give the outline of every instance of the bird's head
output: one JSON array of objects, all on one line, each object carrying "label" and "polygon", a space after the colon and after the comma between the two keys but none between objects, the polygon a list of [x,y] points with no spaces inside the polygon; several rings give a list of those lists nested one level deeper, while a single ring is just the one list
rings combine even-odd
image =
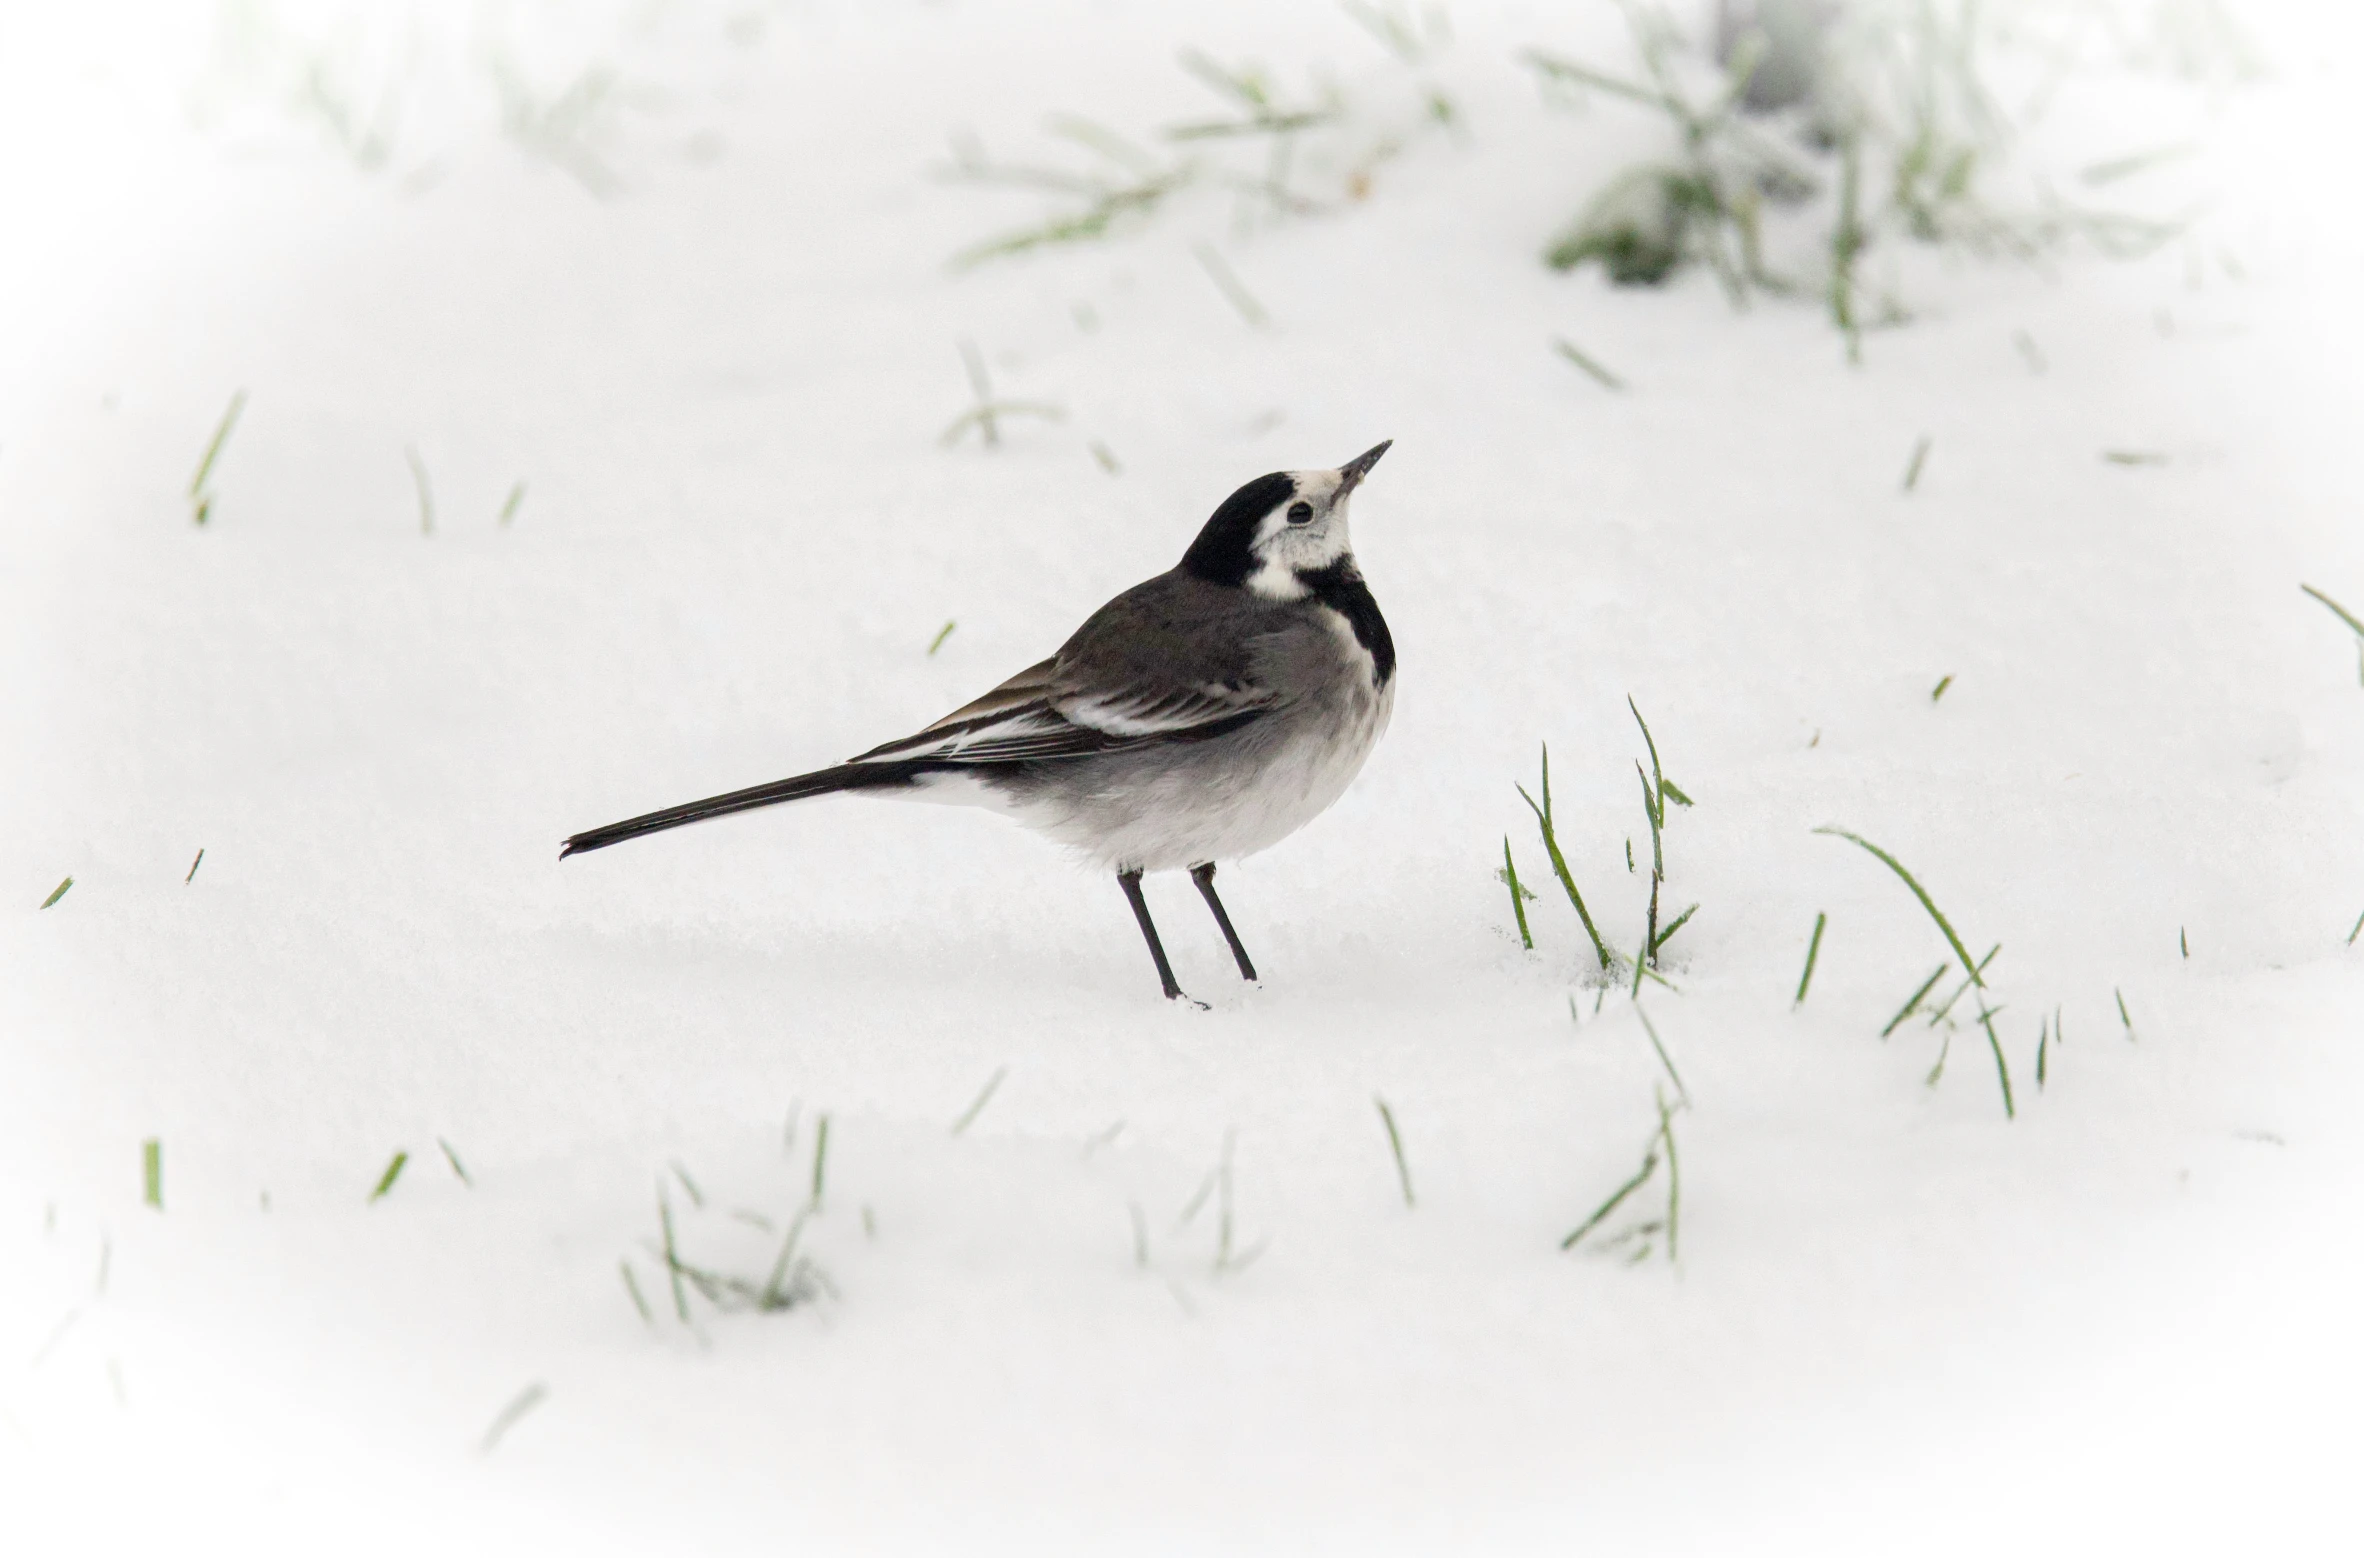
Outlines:
[{"label": "bird's head", "polygon": [[1351,494],[1390,446],[1390,439],[1336,469],[1277,472],[1257,478],[1238,489],[1214,513],[1182,559],[1182,570],[1209,582],[1244,587],[1273,599],[1300,599],[1310,591],[1300,576],[1333,566],[1351,555],[1346,506]]}]

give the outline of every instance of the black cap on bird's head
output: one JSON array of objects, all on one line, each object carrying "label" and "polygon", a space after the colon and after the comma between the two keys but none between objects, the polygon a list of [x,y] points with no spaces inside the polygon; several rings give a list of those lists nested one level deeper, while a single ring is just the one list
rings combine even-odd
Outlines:
[{"label": "black cap on bird's head", "polygon": [[1249,588],[1284,599],[1304,594],[1295,576],[1329,567],[1350,554],[1346,500],[1393,443],[1389,439],[1336,469],[1270,473],[1243,485],[1220,505],[1183,557],[1183,570],[1208,582]]}]

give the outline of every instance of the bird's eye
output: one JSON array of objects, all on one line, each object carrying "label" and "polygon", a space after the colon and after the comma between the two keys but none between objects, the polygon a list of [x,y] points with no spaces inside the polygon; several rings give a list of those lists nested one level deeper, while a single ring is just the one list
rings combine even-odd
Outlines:
[{"label": "bird's eye", "polygon": [[1292,503],[1287,512],[1288,522],[1293,525],[1301,525],[1309,523],[1313,517],[1313,511],[1309,503],[1302,501]]}]

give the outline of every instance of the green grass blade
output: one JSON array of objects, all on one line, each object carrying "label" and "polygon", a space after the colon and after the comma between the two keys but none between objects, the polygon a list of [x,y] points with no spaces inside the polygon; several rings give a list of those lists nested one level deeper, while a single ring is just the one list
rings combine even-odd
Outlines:
[{"label": "green grass blade", "polygon": [[1507,884],[1523,948],[1528,951],[1535,950],[1524,905],[1522,888],[1518,879],[1508,838],[1506,834],[1503,841],[1504,857],[1504,879]]},{"label": "green grass blade", "polygon": [[1819,948],[1826,928],[1826,913],[1818,912],[1811,936],[1800,982],[1793,1004],[1793,1010],[1801,1006],[1807,995],[1818,957]]},{"label": "green grass blade", "polygon": [[820,1207],[825,1187],[825,1170],[830,1128],[830,1117],[826,1112],[818,1116],[812,1169],[810,1205],[816,1208]]},{"label": "green grass blade", "polygon": [[1968,974],[1971,982],[1983,988],[1979,965],[1973,962],[1951,925],[1919,882],[1893,855],[1855,833],[1833,826],[1823,826],[1812,831],[1821,834],[1841,838],[1856,844],[1886,865],[1912,892],[1941,931]]},{"label": "green grass blade", "polygon": [[646,1324],[653,1329],[655,1324],[653,1313],[638,1283],[634,1272],[628,1260],[619,1260],[619,1270],[624,1285],[636,1310]]},{"label": "green grass blade", "polygon": [[[956,1137],[962,1135],[982,1112],[1007,1076],[1008,1069],[1005,1065],[994,1072],[972,1103],[951,1126],[950,1134]],[[813,1197],[818,1201],[819,1187],[817,1181]]]},{"label": "green grass blade", "polygon": [[161,1141],[156,1138],[148,1138],[142,1144],[143,1203],[158,1210],[163,1210]]},{"label": "green grass blade", "polygon": [[927,657],[933,657],[952,633],[957,625],[956,619],[948,619],[931,641],[926,651]]},{"label": "green grass blade", "polygon": [[2360,638],[2364,638],[2364,622],[2326,594],[2309,585],[2301,583],[2302,591],[2315,599],[2334,613]]},{"label": "green grass blade", "polygon": [[1899,1011],[1881,1031],[1880,1038],[1887,1039],[1893,1032],[1919,1005],[1944,974],[1949,965],[1942,962],[1913,994]]},{"label": "green grass blade", "polygon": [[1615,392],[1625,390],[1626,384],[1621,378],[1563,337],[1554,337],[1551,343],[1557,352],[1608,390]]},{"label": "green grass blade", "polygon": [[1987,1037],[1997,1066],[2000,1088],[2007,1118],[2015,1120],[2016,1114],[2012,1084],[2006,1059],[1993,1026],[1993,1019],[2001,1009],[1988,1010],[1982,998],[1980,1002],[1978,1020]]},{"label": "green grass blade", "polygon": [[547,1387],[539,1381],[527,1387],[504,1408],[489,1427],[480,1445],[480,1453],[488,1454],[495,1449],[504,1435],[548,1396]]},{"label": "green grass blade", "polygon": [[1383,1098],[1374,1095],[1374,1100],[1386,1130],[1398,1175],[1402,1197],[1408,1210],[1416,1205],[1412,1181],[1399,1129],[1391,1110]]},{"label": "green grass blade", "polygon": [[414,479],[420,512],[422,535],[432,536],[434,529],[434,509],[431,485],[425,465],[415,446],[406,445],[404,453]]},{"label": "green grass blade", "polygon": [[686,1325],[691,1323],[684,1278],[685,1268],[679,1257],[674,1225],[668,1196],[661,1178],[657,1186],[663,1254],[679,1323]]},{"label": "green grass blade", "polygon": [[40,905],[41,910],[48,909],[62,899],[74,884],[74,878],[69,875],[62,880]]},{"label": "green grass blade", "polygon": [[1654,1175],[1659,1164],[1655,1135],[1640,1168],[1633,1176],[1621,1185],[1589,1216],[1573,1231],[1563,1239],[1560,1248],[1563,1252],[1573,1249],[1581,1240],[1615,1212],[1619,1206]]},{"label": "green grass blade", "polygon": [[394,1186],[407,1163],[408,1155],[406,1150],[397,1150],[367,1200],[373,1204],[383,1198]]},{"label": "green grass blade", "polygon": [[1269,329],[1271,317],[1221,255],[1208,244],[1201,242],[1193,246],[1194,255],[1217,287],[1250,327],[1259,330]]},{"label": "green grass blade", "polygon": [[1679,1259],[1680,1186],[1679,1159],[1671,1123],[1671,1112],[1661,1095],[1656,1100],[1660,1120],[1659,1139],[1664,1145],[1668,1167],[1668,1192],[1666,1222],[1667,1252],[1671,1264]]},{"label": "green grass blade", "polygon": [[1932,437],[1923,434],[1917,441],[1905,472],[1901,489],[1908,493],[1915,490],[1932,445]]},{"label": "green grass blade", "polygon": [[1650,822],[1653,862],[1653,883],[1663,882],[1664,876],[1660,812],[1661,802],[1648,776],[1637,761],[1635,767],[1642,790],[1646,816]]},{"label": "green grass blade", "polygon": [[1642,732],[1650,758],[1652,780],[1655,787],[1663,787],[1664,781],[1658,752],[1652,734],[1630,693],[1627,704]]},{"label": "green grass blade", "polygon": [[203,492],[209,476],[241,413],[247,398],[247,391],[243,387],[234,393],[192,479],[188,492],[189,497],[196,500]]},{"label": "green grass blade", "polygon": [[1654,956],[1689,920],[1697,911],[1699,904],[1694,904],[1683,911],[1657,935],[1651,949]]},{"label": "green grass blade", "polygon": [[1555,874],[1575,909],[1596,951],[1601,969],[1605,971],[1613,967],[1613,961],[1583,901],[1558,844],[1547,807],[1540,806],[1520,787],[1514,787],[1536,815],[1544,844]]},{"label": "green grass blade", "polygon": [[1635,1009],[1650,1042],[1665,1071],[1678,1090],[1678,1095],[1685,1104],[1689,1104],[1689,1096],[1685,1085],[1645,1010],[1637,1005]]}]

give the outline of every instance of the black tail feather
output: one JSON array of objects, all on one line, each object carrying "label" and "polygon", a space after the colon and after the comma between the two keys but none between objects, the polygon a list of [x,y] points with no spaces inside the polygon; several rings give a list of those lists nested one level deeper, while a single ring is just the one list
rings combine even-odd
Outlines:
[{"label": "black tail feather", "polygon": [[566,840],[560,858],[603,848],[640,836],[743,811],[841,791],[903,787],[942,765],[920,761],[846,764],[668,808],[577,834]]}]

